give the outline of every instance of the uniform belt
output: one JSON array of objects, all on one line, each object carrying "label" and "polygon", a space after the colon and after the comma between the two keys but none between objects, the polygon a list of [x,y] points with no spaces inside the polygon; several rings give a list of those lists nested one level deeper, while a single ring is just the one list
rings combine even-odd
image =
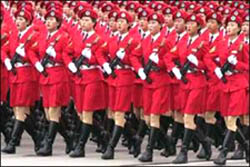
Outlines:
[{"label": "uniform belt", "polygon": [[55,63],[54,65],[50,63],[47,63],[46,66],[46,68],[57,67],[62,65],[59,63]]},{"label": "uniform belt", "polygon": [[198,72],[198,70],[194,68],[193,70],[188,70],[187,73],[194,73]]},{"label": "uniform belt", "polygon": [[14,66],[17,68],[20,67],[24,67],[32,65],[29,63],[25,63],[17,62],[17,64],[16,62]]},{"label": "uniform belt", "polygon": [[124,67],[122,67],[119,65],[118,65],[114,68],[119,70],[120,69],[132,69],[133,71],[133,68],[132,67],[128,65],[124,65]]},{"label": "uniform belt", "polygon": [[225,75],[230,76],[234,74],[236,74],[240,72],[237,70],[233,70],[233,72],[229,71],[225,72]]},{"label": "uniform belt", "polygon": [[85,65],[81,65],[80,68],[80,70],[87,70],[96,69],[100,69],[101,67],[97,65],[93,65],[89,66],[89,67]]}]

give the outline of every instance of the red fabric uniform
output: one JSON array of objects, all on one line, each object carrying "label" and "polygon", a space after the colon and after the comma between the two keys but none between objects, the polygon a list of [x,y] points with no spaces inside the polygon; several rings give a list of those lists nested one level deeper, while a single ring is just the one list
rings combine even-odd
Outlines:
[{"label": "red fabric uniform", "polygon": [[[81,35],[79,36],[73,40],[74,52],[74,56],[77,60],[81,55],[82,50],[88,45],[90,44],[91,46],[91,52],[92,54],[90,60],[88,60],[90,67],[88,67],[84,65],[82,65],[81,70],[82,77],[77,76],[74,78],[75,82],[75,95],[76,105],[78,112],[87,111],[94,111],[102,109],[104,109],[107,107],[107,103],[105,97],[106,90],[103,76],[100,65],[99,64],[102,55],[98,54],[98,51],[103,44],[103,42],[100,37],[101,36],[97,35],[95,32],[86,39],[84,39]],[[83,42],[78,42],[81,41]]]},{"label": "red fabric uniform", "polygon": [[[138,44],[136,40],[129,34],[128,34],[119,42],[117,36],[113,37],[108,43],[107,41],[107,45],[103,46],[101,52],[102,55],[109,55],[110,59],[113,60],[116,56],[117,51],[121,48],[125,48],[125,56],[121,62],[127,67],[124,69],[117,67],[116,66],[115,72],[117,76],[116,78],[109,77],[107,81],[108,81],[109,88],[109,108],[113,111],[127,112],[130,111],[130,107],[132,98],[134,79],[135,81],[135,75],[131,67],[132,67],[132,61],[136,61],[137,57],[136,59],[131,53],[133,50]],[[106,61],[106,59],[102,59],[100,63],[100,64],[104,64]]]},{"label": "red fabric uniform", "polygon": [[[143,82],[140,78],[136,78],[134,82],[132,98],[132,102],[134,107],[137,108],[142,108],[143,106]],[[135,31],[133,30],[135,29],[131,29],[134,31],[131,31],[130,32],[134,37],[135,38],[143,45],[144,42],[148,35],[150,35],[149,30],[146,34],[146,32],[141,32],[143,31],[138,28],[137,27],[137,31]],[[143,62],[143,58],[141,58],[140,60],[141,64]]]},{"label": "red fabric uniform", "polygon": [[[148,62],[150,56],[154,49],[157,49],[159,60],[158,64],[156,65],[161,69],[158,71],[151,71],[149,74],[149,78],[153,79],[151,84],[150,84],[145,81],[143,82],[144,86],[143,91],[143,103],[144,115],[155,114],[162,114],[168,111],[169,111],[170,107],[170,86],[169,88],[170,80],[169,76],[166,72],[166,67],[165,67],[163,58],[167,51],[165,45],[166,41],[164,35],[165,34],[160,33],[160,35],[156,40],[152,42],[152,38],[153,37],[149,36],[145,39],[145,44],[140,47],[139,47],[132,53],[137,56],[139,56],[137,57],[143,56],[145,66]],[[134,67],[137,72],[142,67],[141,63],[136,63],[136,61],[135,60]]]},{"label": "red fabric uniform", "polygon": [[[206,80],[204,75],[201,70],[205,70],[205,66],[203,62],[203,57],[207,52],[207,44],[204,42],[202,37],[199,37],[196,39],[188,46],[189,39],[188,38],[184,41],[185,40],[181,41],[180,42],[178,46],[171,50],[170,54],[172,54],[172,57],[178,57],[181,64],[183,66],[187,60],[187,57],[191,54],[195,55],[198,60],[198,65],[197,67],[193,64],[190,61],[191,67],[195,68],[196,72],[187,72],[186,77],[189,83],[185,84],[181,81],[180,88],[180,92],[181,110],[183,113],[192,114],[196,114],[204,112],[205,106],[205,95],[206,95],[204,91],[206,86]],[[172,62],[173,63],[169,64],[169,69],[173,70],[172,69],[176,65]]]},{"label": "red fabric uniform", "polygon": [[204,60],[205,63],[207,68],[207,74],[209,79],[208,82],[207,100],[206,103],[206,111],[220,111],[220,97],[221,91],[220,82],[221,82],[215,74],[214,70],[215,70],[216,65],[219,66],[219,55],[223,54],[224,50],[222,50],[223,48],[223,34],[222,34],[218,32],[220,34],[211,42],[210,43],[211,37],[212,36],[207,36],[206,42],[207,41],[209,41],[209,52],[205,55]]},{"label": "red fabric uniform", "polygon": [[[46,52],[47,48],[51,45],[55,49],[56,53],[56,57],[49,56],[55,63],[55,65],[48,65],[44,68],[48,74],[47,78],[41,74],[39,81],[41,90],[43,97],[43,106],[46,108],[52,107],[67,106],[69,101],[70,92],[69,87],[69,80],[66,67],[70,59],[66,53],[65,50],[68,41],[68,37],[66,33],[61,28],[49,38],[47,33],[45,40],[37,36],[34,40],[32,45],[29,51],[30,55],[33,55],[31,60],[34,65],[39,61],[40,61],[46,56]],[[41,35],[44,36],[44,34]]]},{"label": "red fabric uniform", "polygon": [[17,47],[22,43],[26,43],[25,46],[25,56],[23,57],[21,56],[24,63],[16,63],[15,66],[17,74],[10,73],[10,104],[12,107],[21,106],[26,106],[28,107],[34,105],[34,102],[39,99],[38,98],[39,90],[38,92],[37,81],[37,77],[36,72],[34,68],[31,63],[31,56],[28,52],[29,48],[29,46],[31,43],[30,38],[34,35],[34,31],[33,27],[29,27],[29,29],[25,33],[19,40],[18,37],[18,33],[12,33],[11,37],[10,35],[9,41],[10,41],[8,46],[4,47],[3,51],[1,52],[4,60],[9,57],[11,60],[15,54],[16,50]]},{"label": "red fabric uniform", "polygon": [[[6,101],[7,99],[7,94],[9,87],[9,82],[8,75],[9,75],[7,70],[4,64],[4,59],[2,57],[4,54],[3,55],[2,51],[7,49],[4,49],[4,47],[8,47],[9,39],[9,35],[11,35],[7,32],[9,32],[8,29],[7,25],[1,27],[1,68],[0,66],[1,74],[0,72],[1,78],[1,92],[0,101],[3,102],[1,101]],[[5,25],[5,23],[3,24]]]},{"label": "red fabric uniform", "polygon": [[[188,36],[189,35],[185,32],[183,32],[183,34],[178,37],[178,35],[174,30],[174,33],[171,33],[171,34],[166,43],[166,47],[168,51],[167,55],[164,58],[165,63],[168,70],[167,70],[168,72],[171,71],[171,68],[169,68],[174,61],[178,60],[178,55],[177,57],[169,52],[175,47],[181,47],[177,45],[183,44],[182,43],[182,42],[187,40]],[[179,110],[181,109],[180,94],[180,82],[174,77],[175,78],[170,78],[170,83],[171,81],[170,88],[170,98],[171,110]]]},{"label": "red fabric uniform", "polygon": [[249,55],[248,50],[249,52],[247,45],[244,45],[244,44],[241,37],[239,36],[232,44],[231,46],[230,46],[228,37],[223,43],[223,48],[225,52],[225,53],[220,55],[220,64],[222,65],[226,62],[228,57],[232,55],[236,56],[238,61],[236,65],[232,65],[235,72],[232,74],[226,74],[226,79],[229,81],[225,84],[221,83],[222,92],[221,99],[221,114],[224,116],[237,116],[246,114],[249,111],[246,109],[247,103],[247,95],[246,91],[249,87],[249,84],[244,72],[249,70]]}]

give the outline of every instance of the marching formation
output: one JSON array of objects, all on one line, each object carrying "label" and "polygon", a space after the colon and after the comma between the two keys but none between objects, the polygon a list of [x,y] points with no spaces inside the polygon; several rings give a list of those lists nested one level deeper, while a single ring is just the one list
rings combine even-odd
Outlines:
[{"label": "marching formation", "polygon": [[[128,148],[129,153],[142,162],[148,162],[153,161],[153,151],[162,149],[161,156],[176,156],[173,164],[188,163],[188,151],[198,152],[197,159],[210,160],[212,153],[212,146],[218,148],[219,156],[213,160],[215,164],[222,165],[226,163],[228,153],[234,151],[232,159],[245,159],[249,164],[249,1],[135,1],[51,1],[35,0],[33,1],[11,1],[1,2],[1,129],[5,139],[6,146],[1,151],[5,153],[14,154],[19,143],[24,129],[30,135],[34,143],[34,150],[37,156],[51,156],[53,152],[53,144],[58,132],[64,138],[66,145],[65,153],[73,158],[80,157],[85,157],[85,147],[89,139],[97,143],[96,152],[102,153],[101,158],[106,160],[115,158],[115,149],[118,142],[122,139],[122,145]],[[146,150],[141,151],[141,145],[146,134],[148,137]],[[182,142],[180,152],[175,151],[179,138]]]}]

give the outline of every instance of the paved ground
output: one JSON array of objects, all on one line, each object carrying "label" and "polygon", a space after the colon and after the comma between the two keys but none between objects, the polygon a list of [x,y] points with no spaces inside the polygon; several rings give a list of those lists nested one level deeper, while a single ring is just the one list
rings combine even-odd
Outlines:
[{"label": "paved ground", "polygon": [[[154,162],[150,163],[142,163],[128,154],[127,148],[124,147],[119,144],[116,150],[115,160],[101,160],[101,154],[95,152],[96,144],[91,141],[88,142],[86,148],[86,158],[81,158],[73,159],[64,154],[65,146],[64,142],[60,135],[57,136],[54,146],[54,151],[52,157],[40,157],[36,156],[33,150],[33,144],[31,138],[24,132],[22,139],[21,146],[17,147],[16,154],[12,155],[8,155],[3,153],[1,155],[1,165],[4,166],[37,166],[35,165],[44,166],[104,166],[149,166],[176,166],[170,162],[176,157],[172,157],[166,158],[160,156],[160,151],[156,150],[154,156]],[[189,153],[189,163],[182,166],[190,165],[191,166],[214,166],[212,160],[208,161],[200,161],[191,150]],[[250,166],[243,160],[228,160],[226,166]],[[214,153],[211,159],[214,159],[218,155],[218,151],[213,147]],[[1,148],[5,145],[3,141],[3,137],[1,137]],[[147,139],[145,139],[143,143],[143,151],[146,144]],[[229,157],[233,154],[231,152],[228,157]],[[179,153],[179,146],[178,151]]]}]

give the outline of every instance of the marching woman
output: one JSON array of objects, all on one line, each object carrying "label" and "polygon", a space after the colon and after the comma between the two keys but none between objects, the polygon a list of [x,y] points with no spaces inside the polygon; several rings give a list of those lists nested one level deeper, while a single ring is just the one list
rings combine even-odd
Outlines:
[{"label": "marching woman", "polygon": [[[134,145],[135,150],[134,151],[134,157],[137,157],[141,152],[141,146],[143,139],[146,134],[147,129],[147,125],[145,121],[143,110],[143,79],[142,81],[140,77],[135,80],[133,94],[133,101],[134,109],[137,113],[138,112],[140,120],[139,123],[137,131],[134,137],[135,140]],[[150,32],[148,28],[148,17],[151,13],[151,10],[146,9],[142,9],[142,11],[138,13],[139,27],[140,42],[142,46],[142,47],[147,44],[147,39],[149,35],[150,37]],[[141,55],[140,62],[143,63],[143,61],[144,61],[142,56]]]},{"label": "marching woman", "polygon": [[195,115],[200,114],[204,111],[204,99],[205,97],[204,90],[206,86],[206,79],[202,72],[205,68],[203,61],[203,56],[207,51],[207,44],[203,40],[202,36],[199,36],[198,32],[202,23],[201,19],[198,15],[191,14],[186,18],[187,24],[187,32],[189,36],[183,44],[173,48],[170,52],[174,57],[178,57],[181,67],[177,67],[174,63],[169,68],[175,75],[177,79],[181,80],[180,87],[180,92],[181,110],[184,114],[184,135],[182,145],[180,152],[176,158],[172,163],[187,163],[188,159],[188,148],[191,141],[192,141],[193,137],[197,137],[205,150],[206,155],[206,159],[209,160],[211,156],[211,144],[205,140],[205,136],[199,126],[196,125],[195,120]]},{"label": "marching woman", "polygon": [[15,122],[10,140],[6,147],[1,151],[7,153],[15,153],[16,149],[15,150],[16,143],[18,139],[21,135],[24,128],[32,138],[35,144],[35,151],[39,150],[39,145],[36,141],[36,137],[34,128],[33,123],[30,117],[30,107],[35,105],[33,104],[37,99],[38,90],[37,83],[37,77],[36,72],[31,63],[31,58],[28,52],[31,42],[31,40],[36,32],[31,24],[33,19],[33,13],[32,9],[28,8],[19,8],[15,15],[16,20],[15,20],[18,31],[14,31],[9,37],[9,40],[1,51],[2,60],[4,60],[5,65],[8,71],[12,71],[9,76],[10,82],[10,106],[13,107],[14,112],[15,116]]},{"label": "marching woman", "polygon": [[[206,125],[206,133],[207,137],[216,141],[216,137],[220,135],[217,130],[213,130],[216,129],[216,120],[215,115],[217,111],[220,111],[220,93],[221,95],[220,81],[216,76],[214,72],[214,67],[219,61],[219,55],[223,52],[220,48],[223,43],[223,35],[224,34],[220,33],[220,28],[222,24],[221,20],[223,18],[221,14],[211,12],[206,16],[209,33],[209,35],[204,37],[205,40],[208,41],[209,52],[204,56],[204,62],[208,70],[207,73],[209,79],[208,80],[208,88],[207,95],[206,106],[204,114],[204,117]],[[200,160],[201,159],[205,158],[205,154],[204,149],[201,149],[201,150],[197,156]],[[215,146],[217,147],[219,142],[215,142]]]},{"label": "marching woman", "polygon": [[29,54],[32,55],[32,63],[35,67],[37,71],[41,73],[39,81],[41,91],[43,98],[43,106],[46,114],[46,118],[49,122],[49,126],[48,133],[45,138],[45,142],[43,146],[38,150],[37,155],[46,156],[52,155],[52,146],[58,130],[59,122],[61,114],[61,106],[67,106],[69,99],[70,95],[69,86],[69,80],[66,66],[70,63],[70,59],[66,53],[65,48],[67,44],[68,38],[67,34],[61,29],[62,17],[62,10],[58,8],[52,8],[48,11],[45,16],[47,31],[46,39],[41,38],[44,34],[37,35],[32,44],[29,51]]},{"label": "marching woman", "polygon": [[134,50],[133,54],[139,57],[143,56],[144,60],[145,67],[143,68],[141,63],[137,64],[134,64],[135,69],[138,73],[139,77],[144,80],[143,89],[143,98],[144,118],[146,122],[150,127],[150,134],[148,144],[145,151],[139,156],[139,161],[144,162],[148,162],[152,161],[153,157],[153,149],[156,142],[158,138],[160,130],[160,118],[165,112],[169,111],[170,107],[170,101],[169,97],[170,93],[169,84],[170,86],[170,80],[169,75],[165,72],[166,70],[163,58],[167,51],[165,45],[166,43],[165,38],[165,34],[161,32],[163,22],[164,24],[164,19],[163,15],[154,12],[147,16],[147,19],[149,23],[148,25],[151,36],[148,36],[145,40],[145,44],[139,46]]},{"label": "marching woman", "polygon": [[[221,67],[216,67],[214,71],[216,75],[219,79],[224,80],[224,83],[221,83],[221,91],[222,89],[221,98],[221,114],[224,118],[226,124],[227,130],[220,153],[214,161],[215,164],[222,165],[226,164],[227,153],[228,155],[228,149],[231,143],[235,137],[237,141],[242,144],[246,153],[246,162],[249,162],[249,144],[246,139],[240,127],[237,127],[237,120],[240,116],[244,124],[249,126],[249,118],[247,106],[247,89],[249,88],[249,84],[244,72],[249,71],[249,52],[248,45],[245,45],[243,39],[240,35],[242,20],[239,16],[231,15],[226,18],[227,32],[227,37],[223,43],[224,54],[220,54],[220,63]],[[230,68],[224,68],[226,64]]]},{"label": "marching woman", "polygon": [[[133,60],[133,56],[131,54],[133,50],[137,45],[136,40],[129,33],[129,27],[133,20],[131,16],[125,11],[120,11],[116,18],[117,24],[117,28],[119,32],[118,36],[114,36],[113,39],[103,45],[101,51],[100,49],[100,54],[105,55],[109,55],[111,60],[110,67],[109,64],[104,60],[102,60],[101,63],[106,73],[109,74],[113,73],[113,75],[108,77],[109,93],[109,108],[111,111],[110,113],[114,120],[115,124],[112,132],[112,136],[110,140],[107,148],[105,152],[102,156],[102,159],[114,159],[114,150],[120,138],[123,129],[125,124],[125,119],[124,117],[125,113],[130,111],[130,106],[131,104],[133,87],[135,76],[132,70],[131,61]],[[112,72],[111,69],[115,69]]]},{"label": "marching woman", "polygon": [[[3,103],[7,102],[7,95],[9,87],[8,76],[8,72],[4,64],[4,60],[2,58],[1,61],[1,91],[0,102],[2,107]],[[1,28],[1,51],[6,49],[3,48],[6,46],[8,47],[8,43],[10,35],[9,28],[10,28],[6,23],[5,14],[7,11],[2,9],[4,8],[1,5],[1,18],[0,22]],[[5,54],[0,54],[3,55]]]},{"label": "marching woman", "polygon": [[102,55],[98,55],[98,51],[103,44],[103,42],[100,37],[95,31],[94,28],[96,24],[97,18],[97,14],[92,8],[89,8],[78,11],[78,15],[80,20],[80,24],[83,31],[83,33],[75,39],[73,39],[73,54],[75,58],[75,64],[69,63],[69,65],[71,72],[76,74],[75,79],[75,99],[77,111],[78,111],[82,122],[81,125],[80,135],[78,143],[75,148],[70,154],[70,157],[85,157],[85,145],[89,137],[91,130],[95,130],[93,126],[93,117],[94,111],[100,110],[106,108],[105,93],[105,85],[103,76],[99,62]]}]

